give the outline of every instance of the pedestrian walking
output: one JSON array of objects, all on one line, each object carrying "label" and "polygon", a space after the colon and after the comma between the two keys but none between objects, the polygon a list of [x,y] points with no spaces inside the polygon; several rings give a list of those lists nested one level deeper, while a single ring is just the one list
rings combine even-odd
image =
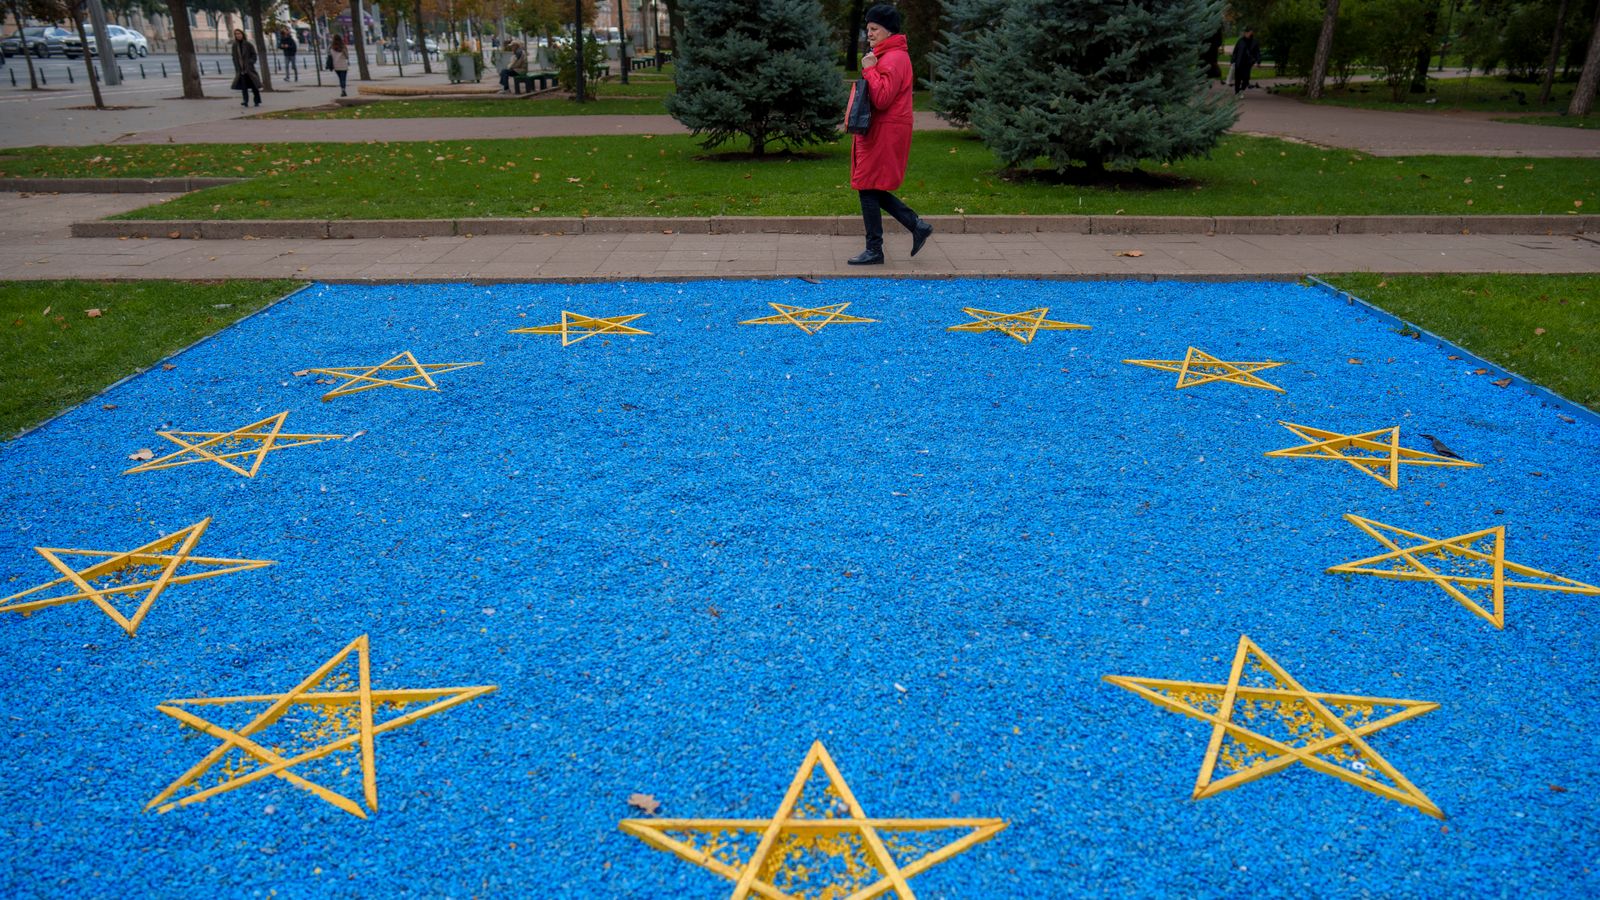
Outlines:
[{"label": "pedestrian walking", "polygon": [[336,74],[339,82],[340,90],[340,96],[347,96],[347,78],[349,67],[349,55],[342,33],[335,33],[331,39],[329,52],[325,61],[326,68]]},{"label": "pedestrian walking", "polygon": [[913,234],[911,255],[916,256],[934,229],[891,192],[899,188],[905,177],[912,137],[913,117],[913,72],[902,27],[902,17],[894,7],[878,3],[865,13],[866,33],[871,48],[861,61],[861,75],[868,89],[871,115],[867,133],[853,135],[851,158],[851,188],[858,190],[866,234],[866,249],[847,261],[851,265],[871,265],[884,263],[882,217],[884,210]]},{"label": "pedestrian walking", "polygon": [[1231,58],[1231,63],[1233,84],[1236,95],[1240,94],[1249,87],[1252,67],[1261,61],[1261,50],[1252,28],[1247,27],[1234,46]]},{"label": "pedestrian walking", "polygon": [[297,58],[298,45],[287,26],[281,28],[278,37],[278,47],[284,58],[285,74],[285,80],[291,80],[298,81]]},{"label": "pedestrian walking", "polygon": [[511,89],[510,80],[526,73],[528,66],[527,56],[522,44],[514,39],[507,41],[503,48],[506,53],[510,54],[509,59],[499,71],[501,93],[508,93]]},{"label": "pedestrian walking", "polygon": [[260,80],[256,70],[258,57],[255,47],[247,39],[243,29],[234,28],[231,48],[232,62],[236,74],[231,89],[241,91],[243,99],[242,106],[249,107],[252,91],[254,95],[255,106],[261,106]]}]

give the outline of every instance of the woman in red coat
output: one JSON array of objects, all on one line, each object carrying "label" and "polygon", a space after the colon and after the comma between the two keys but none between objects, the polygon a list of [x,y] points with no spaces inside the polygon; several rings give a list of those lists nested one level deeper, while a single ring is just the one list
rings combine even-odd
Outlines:
[{"label": "woman in red coat", "polygon": [[894,7],[879,3],[865,13],[866,31],[871,50],[861,61],[861,75],[868,85],[872,119],[867,134],[854,136],[851,157],[851,186],[859,192],[866,233],[866,251],[847,261],[852,265],[868,265],[884,263],[882,217],[884,209],[913,234],[912,257],[919,251],[934,229],[891,193],[904,182],[913,128],[913,72],[901,26],[901,14]]}]

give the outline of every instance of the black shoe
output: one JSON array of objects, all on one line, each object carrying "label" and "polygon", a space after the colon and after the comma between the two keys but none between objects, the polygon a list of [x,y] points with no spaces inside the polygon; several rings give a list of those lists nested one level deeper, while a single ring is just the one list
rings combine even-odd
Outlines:
[{"label": "black shoe", "polygon": [[913,232],[913,242],[910,255],[914,257],[921,250],[925,243],[932,234],[934,230],[930,224],[924,221],[920,221]]},{"label": "black shoe", "polygon": [[851,258],[846,262],[850,265],[874,265],[883,264],[885,260],[884,254],[880,251],[865,250],[860,254]]}]

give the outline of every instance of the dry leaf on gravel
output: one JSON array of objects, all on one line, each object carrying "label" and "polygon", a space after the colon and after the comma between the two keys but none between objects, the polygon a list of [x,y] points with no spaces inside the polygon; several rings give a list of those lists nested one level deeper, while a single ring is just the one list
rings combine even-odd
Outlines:
[{"label": "dry leaf on gravel", "polygon": [[174,364],[170,363],[164,363],[161,368],[165,371],[170,371],[175,369],[178,367]]},{"label": "dry leaf on gravel", "polygon": [[1348,358],[1348,364],[1355,365],[1362,365],[1363,361],[1358,358]]},{"label": "dry leaf on gravel", "polygon": [[116,404],[103,404],[101,408],[106,411],[116,410],[117,406]]},{"label": "dry leaf on gravel", "polygon": [[647,815],[655,815],[662,804],[651,795],[639,793],[632,793],[627,800],[628,805],[643,812]]},{"label": "dry leaf on gravel", "polygon": [[1472,371],[1472,374],[1477,375],[1484,375],[1488,374],[1488,370],[1484,368],[1480,368]]},{"label": "dry leaf on gravel", "polygon": [[147,461],[154,458],[153,451],[147,448],[143,448],[127,456],[128,459],[136,461]]},{"label": "dry leaf on gravel", "polygon": [[303,377],[309,374],[309,370],[300,370],[292,372],[293,377]]},{"label": "dry leaf on gravel", "polygon": [[1512,383],[1512,379],[1508,377],[1490,382],[1495,386],[1503,388],[1509,387]]},{"label": "dry leaf on gravel", "polygon": [[1558,414],[1557,418],[1568,424],[1575,424],[1576,418],[1562,414]]}]

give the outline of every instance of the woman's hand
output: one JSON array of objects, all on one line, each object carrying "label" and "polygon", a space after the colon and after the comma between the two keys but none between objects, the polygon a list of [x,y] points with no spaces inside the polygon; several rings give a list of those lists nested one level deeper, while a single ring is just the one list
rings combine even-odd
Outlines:
[{"label": "woman's hand", "polygon": [[878,61],[877,57],[871,52],[870,52],[863,56],[860,64],[862,69],[870,68],[876,66]]}]

